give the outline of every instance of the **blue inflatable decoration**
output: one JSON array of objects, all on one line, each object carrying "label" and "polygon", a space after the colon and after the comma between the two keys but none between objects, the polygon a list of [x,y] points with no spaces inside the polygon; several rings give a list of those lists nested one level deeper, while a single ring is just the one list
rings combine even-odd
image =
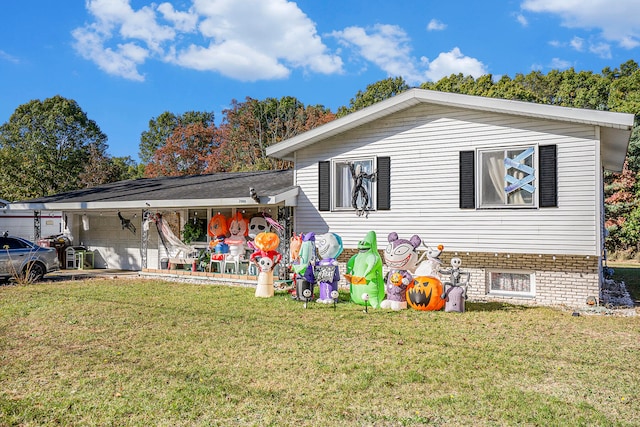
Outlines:
[{"label": "blue inflatable decoration", "polygon": [[336,233],[325,233],[327,234],[318,235],[315,242],[318,254],[321,260],[316,263],[314,270],[315,280],[319,287],[319,299],[315,302],[330,304],[335,302],[331,295],[333,291],[337,291],[340,275],[337,258],[343,251],[342,239]]},{"label": "blue inflatable decoration", "polygon": [[384,298],[384,280],[382,270],[382,259],[378,253],[376,232],[370,231],[366,234],[365,238],[358,242],[358,248],[359,252],[351,257],[347,264],[347,271],[345,275],[350,284],[350,291],[351,301],[357,304],[378,308],[381,302]]}]

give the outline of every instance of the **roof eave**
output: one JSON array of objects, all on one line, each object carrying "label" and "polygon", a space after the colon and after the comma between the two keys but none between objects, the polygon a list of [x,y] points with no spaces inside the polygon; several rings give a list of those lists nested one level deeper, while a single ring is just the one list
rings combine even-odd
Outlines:
[{"label": "roof eave", "polygon": [[283,203],[288,206],[295,206],[297,202],[297,197],[299,193],[299,187],[296,186],[274,194],[260,197],[260,204],[249,197],[220,198],[206,199],[149,200],[124,201],[102,202],[65,202],[33,203],[23,202],[10,204],[12,209],[40,210],[73,211],[110,210],[145,209],[165,209],[188,208],[205,206],[226,207],[272,205]]},{"label": "roof eave", "polygon": [[632,114],[573,108],[534,103],[451,93],[420,89],[412,89],[380,102],[279,143],[268,147],[266,151],[267,155],[288,160],[293,160],[293,153],[314,143],[339,134],[375,120],[421,103],[425,103],[494,112],[498,113],[585,124],[620,130],[625,133],[633,128],[634,115]]}]

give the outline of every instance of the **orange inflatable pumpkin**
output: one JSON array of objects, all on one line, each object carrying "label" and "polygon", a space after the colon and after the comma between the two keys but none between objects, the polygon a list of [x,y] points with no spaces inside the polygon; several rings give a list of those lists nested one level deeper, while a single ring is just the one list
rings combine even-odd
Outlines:
[{"label": "orange inflatable pumpkin", "polygon": [[441,298],[443,291],[443,286],[440,280],[431,276],[420,276],[414,277],[414,281],[407,287],[406,294],[406,299],[409,306],[416,310],[427,311],[437,311],[442,309],[445,304],[445,300]]},{"label": "orange inflatable pumpkin", "polygon": [[254,240],[254,245],[261,250],[265,252],[271,251],[275,251],[278,247],[280,242],[279,238],[277,234],[272,232],[262,232],[257,234]]}]

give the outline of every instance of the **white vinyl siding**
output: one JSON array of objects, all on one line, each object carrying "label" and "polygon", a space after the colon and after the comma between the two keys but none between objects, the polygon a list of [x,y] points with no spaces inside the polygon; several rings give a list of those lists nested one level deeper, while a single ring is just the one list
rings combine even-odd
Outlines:
[{"label": "white vinyl siding", "polygon": [[[596,130],[594,126],[563,123],[531,118],[427,105],[419,105],[299,150],[296,154],[296,182],[301,188],[295,219],[296,232],[336,232],[342,237],[345,248],[354,248],[359,240],[370,230],[376,231],[380,248],[385,246],[388,233],[394,231],[403,236],[418,234],[430,245],[444,244],[447,251],[499,252],[553,254],[598,255],[597,234],[599,230],[597,214],[600,202],[597,189],[600,166],[596,164]],[[517,147],[556,144],[558,159],[558,207],[534,209],[464,210],[459,208],[458,180],[460,151],[482,149]],[[339,158],[359,158],[388,155],[391,159],[391,210],[371,212],[368,218],[357,217],[354,211],[318,212],[318,162]]]}]

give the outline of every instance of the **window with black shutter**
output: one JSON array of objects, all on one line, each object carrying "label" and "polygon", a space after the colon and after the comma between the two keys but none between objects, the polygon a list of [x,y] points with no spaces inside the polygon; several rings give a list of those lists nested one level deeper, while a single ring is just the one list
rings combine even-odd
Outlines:
[{"label": "window with black shutter", "polygon": [[475,151],[460,151],[459,156],[459,209],[492,208],[540,208],[557,207],[557,145],[552,145],[484,149]]}]

